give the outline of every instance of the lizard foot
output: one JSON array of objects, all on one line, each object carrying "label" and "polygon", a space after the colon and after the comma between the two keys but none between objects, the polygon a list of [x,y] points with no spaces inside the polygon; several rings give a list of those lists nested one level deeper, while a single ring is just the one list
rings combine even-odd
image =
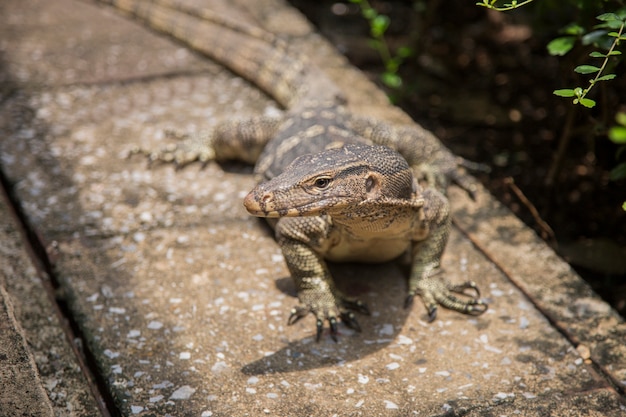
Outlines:
[{"label": "lizard foot", "polygon": [[[438,277],[434,276],[430,276],[419,281],[415,289],[410,290],[405,302],[405,308],[411,307],[415,295],[421,296],[428,313],[430,323],[436,318],[438,305],[466,314],[478,316],[482,314],[488,309],[488,305],[480,299],[480,292],[477,286],[474,282],[470,281],[457,285],[452,285],[443,281]],[[455,293],[468,297],[463,299],[454,295]]]},{"label": "lizard foot", "polygon": [[215,152],[212,146],[212,134],[202,133],[191,135],[175,131],[167,130],[165,134],[167,138],[173,138],[179,140],[179,143],[170,144],[157,151],[151,151],[135,147],[129,152],[129,156],[136,154],[141,154],[146,155],[150,164],[158,162],[167,163],[174,163],[178,169],[195,161],[205,164],[210,161],[215,159]]},{"label": "lizard foot", "polygon": [[337,343],[338,327],[338,317],[347,327],[361,333],[361,328],[353,311],[356,311],[362,314],[369,315],[370,311],[364,303],[359,300],[343,297],[334,306],[323,308],[319,304],[312,306],[298,305],[292,309],[288,321],[288,325],[292,325],[310,313],[314,314],[316,318],[316,341],[319,342],[322,335],[325,321],[328,321],[330,330],[330,336]]}]

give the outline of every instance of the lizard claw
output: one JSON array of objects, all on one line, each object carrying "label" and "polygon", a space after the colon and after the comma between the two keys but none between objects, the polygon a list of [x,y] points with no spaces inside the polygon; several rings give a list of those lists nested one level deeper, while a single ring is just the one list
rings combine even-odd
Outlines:
[{"label": "lizard claw", "polygon": [[328,320],[330,331],[330,335],[333,341],[337,342],[339,332],[338,323],[339,325],[338,317],[345,326],[360,333],[361,328],[353,312],[347,310],[353,310],[363,314],[369,315],[370,311],[364,303],[359,300],[347,298],[343,298],[337,302],[337,306],[333,306],[327,309],[310,307],[302,304],[295,307],[291,310],[288,320],[288,325],[292,325],[310,313],[314,314],[316,318],[316,341],[319,342],[323,333],[324,322]]},{"label": "lizard claw", "polygon": [[[405,301],[404,307],[407,308],[412,305],[414,296],[420,294],[428,313],[428,321],[432,323],[436,318],[438,305],[466,314],[477,316],[483,314],[488,308],[488,304],[480,299],[480,292],[477,285],[474,282],[470,281],[457,285],[450,285],[433,276],[430,276],[419,281],[416,287],[410,291]],[[453,295],[453,293],[460,294],[469,298],[467,299],[461,299]],[[466,290],[471,290],[475,294],[468,294]]]},{"label": "lizard claw", "polygon": [[361,328],[353,312],[342,312],[340,315],[342,322],[348,327],[358,332],[361,332]]}]

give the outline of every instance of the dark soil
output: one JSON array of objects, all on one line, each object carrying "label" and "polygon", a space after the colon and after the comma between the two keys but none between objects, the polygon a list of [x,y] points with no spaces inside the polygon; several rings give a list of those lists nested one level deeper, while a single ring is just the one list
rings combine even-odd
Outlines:
[{"label": "dark soil", "polygon": [[[579,11],[549,10],[528,7],[508,13],[491,12],[467,2],[454,2],[454,8],[447,2],[371,1],[372,6],[392,19],[387,38],[391,47],[410,46],[415,53],[401,66],[402,88],[388,92],[390,96],[418,122],[435,133],[455,153],[471,160],[487,164],[492,168],[490,173],[475,173],[486,187],[569,261],[594,289],[625,317],[626,313],[626,213],[621,209],[626,197],[626,181],[609,181],[609,171],[618,164],[617,147],[606,138],[606,128],[614,124],[616,110],[626,111],[626,81],[623,62],[613,70],[619,77],[595,88],[590,97],[599,103],[593,110],[573,105],[570,100],[553,96],[552,90],[587,85],[587,77],[577,77],[572,68],[590,62],[588,55],[592,48],[579,46],[564,57],[550,57],[545,45],[558,34],[558,29],[580,16]],[[377,52],[368,45],[369,30],[356,5],[331,1],[292,0],[351,61],[379,81],[383,67]],[[588,28],[594,25],[594,10]]]}]

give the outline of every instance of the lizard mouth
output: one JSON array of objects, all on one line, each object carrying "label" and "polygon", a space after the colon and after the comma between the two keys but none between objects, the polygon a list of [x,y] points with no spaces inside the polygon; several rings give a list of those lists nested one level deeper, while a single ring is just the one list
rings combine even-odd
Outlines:
[{"label": "lizard mouth", "polygon": [[293,202],[287,207],[281,208],[277,207],[276,201],[273,194],[268,192],[260,195],[256,190],[252,190],[244,199],[243,204],[247,211],[252,215],[259,217],[269,218],[290,217],[305,217],[325,214],[333,208],[339,208],[339,204],[335,202],[331,205],[316,201],[305,200],[298,204],[298,202]]}]

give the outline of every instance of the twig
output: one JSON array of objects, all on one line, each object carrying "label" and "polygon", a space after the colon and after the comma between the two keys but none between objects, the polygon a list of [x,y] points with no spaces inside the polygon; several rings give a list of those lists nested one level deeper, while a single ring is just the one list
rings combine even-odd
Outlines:
[{"label": "twig", "polygon": [[555,182],[557,176],[561,168],[561,165],[569,144],[572,135],[571,132],[577,107],[572,105],[568,110],[567,116],[559,142],[558,147],[545,179],[544,184],[547,186],[552,186]]},{"label": "twig", "polygon": [[530,212],[541,231],[541,235],[544,240],[554,243],[556,240],[555,234],[551,227],[542,219],[538,211],[534,205],[528,199],[515,183],[512,177],[508,177],[503,180],[505,184],[509,187],[518,198],[526,207]]}]

